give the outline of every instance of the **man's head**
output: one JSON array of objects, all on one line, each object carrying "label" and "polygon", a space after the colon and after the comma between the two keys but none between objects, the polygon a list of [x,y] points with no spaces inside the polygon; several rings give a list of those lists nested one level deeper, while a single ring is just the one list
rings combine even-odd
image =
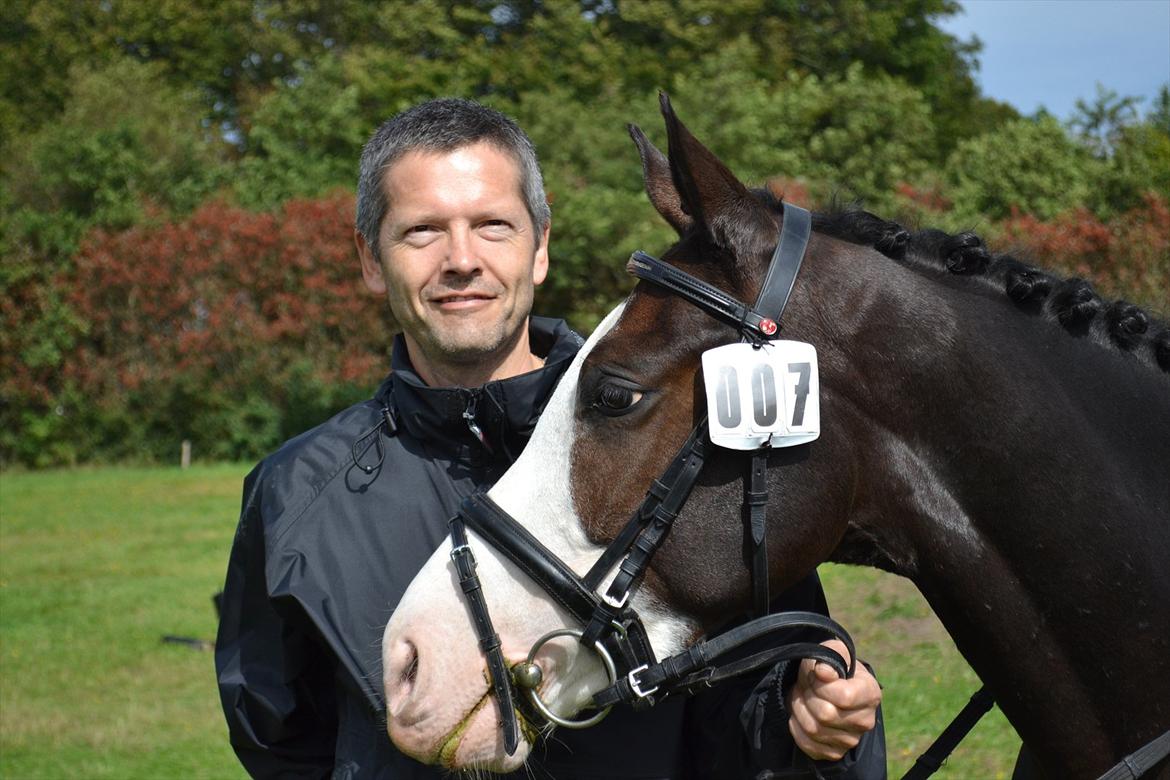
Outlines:
[{"label": "man's head", "polygon": [[467,100],[445,99],[426,102],[390,119],[377,130],[363,151],[358,196],[356,239],[367,287],[386,296],[404,335],[414,365],[427,382],[470,384],[532,368],[526,328],[534,287],[543,281],[547,268],[548,206],[535,153],[529,138],[506,116]]}]

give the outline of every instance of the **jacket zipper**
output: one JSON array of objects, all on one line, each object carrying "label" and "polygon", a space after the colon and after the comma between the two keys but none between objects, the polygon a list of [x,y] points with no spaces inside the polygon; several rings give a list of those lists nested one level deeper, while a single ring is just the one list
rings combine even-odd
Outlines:
[{"label": "jacket zipper", "polygon": [[469,396],[467,405],[462,415],[471,433],[478,439],[481,444],[489,453],[494,454],[494,450],[483,431],[476,421],[475,417],[479,400],[480,389],[469,391]]}]

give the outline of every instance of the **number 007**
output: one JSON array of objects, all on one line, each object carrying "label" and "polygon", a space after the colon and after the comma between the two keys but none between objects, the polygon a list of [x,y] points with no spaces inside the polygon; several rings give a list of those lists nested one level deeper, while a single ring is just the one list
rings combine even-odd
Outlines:
[{"label": "number 007", "polygon": [[[775,375],[772,365],[760,363],[753,367],[750,378],[753,415],[756,425],[765,428],[772,426],[776,421],[778,409]],[[716,397],[717,419],[722,426],[729,429],[737,427],[741,420],[738,372],[732,366],[724,366],[720,371]],[[811,365],[807,362],[787,364],[789,373],[797,375],[796,393],[791,426],[798,427],[803,424],[807,398],[810,388]]]}]

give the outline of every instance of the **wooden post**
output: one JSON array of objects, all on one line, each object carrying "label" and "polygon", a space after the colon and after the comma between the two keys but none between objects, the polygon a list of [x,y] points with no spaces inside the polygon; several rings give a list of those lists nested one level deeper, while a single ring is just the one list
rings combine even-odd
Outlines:
[{"label": "wooden post", "polygon": [[190,466],[191,456],[191,444],[190,440],[183,440],[181,446],[181,469],[186,469]]}]

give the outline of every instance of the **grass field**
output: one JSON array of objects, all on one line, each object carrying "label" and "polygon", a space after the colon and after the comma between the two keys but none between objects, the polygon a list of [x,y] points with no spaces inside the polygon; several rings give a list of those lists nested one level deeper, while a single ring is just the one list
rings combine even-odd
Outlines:
[{"label": "grass field", "polygon": [[[238,509],[240,484],[247,467],[223,464],[186,470],[117,468],[0,475],[0,778],[242,778],[228,744],[216,693],[211,653],[160,642],[164,633],[213,639],[216,625],[210,596],[220,588]],[[823,574],[836,615],[855,634],[862,656],[874,663],[884,686],[891,777],[899,777],[977,688],[976,680],[913,588],[903,581],[869,570],[827,566]],[[998,711],[993,709],[936,777],[953,780],[1008,777],[1019,742]]]}]

